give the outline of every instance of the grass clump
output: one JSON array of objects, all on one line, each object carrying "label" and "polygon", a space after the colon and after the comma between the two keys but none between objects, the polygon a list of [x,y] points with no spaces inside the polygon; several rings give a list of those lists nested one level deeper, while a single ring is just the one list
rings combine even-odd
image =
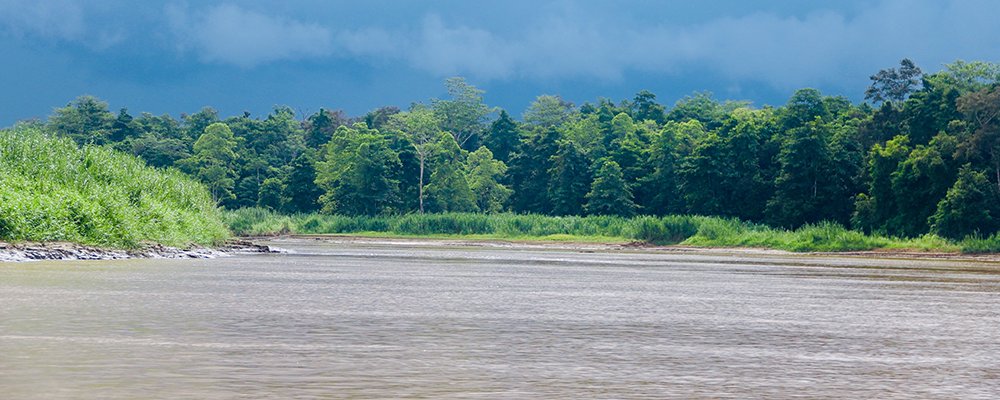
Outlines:
[{"label": "grass clump", "polygon": [[0,131],[0,241],[65,241],[91,245],[133,249],[146,241],[175,246],[218,243],[230,235],[213,200],[203,185],[177,171],[153,169],[137,158],[107,148],[92,146],[78,147],[69,139],[52,137],[31,125],[21,125]]},{"label": "grass clump", "polygon": [[961,251],[965,253],[1000,253],[1000,234],[994,234],[988,237],[974,236],[968,237],[958,243],[961,248]]},{"label": "grass clump", "polygon": [[987,239],[970,239],[957,243],[932,235],[907,239],[867,234],[847,229],[836,223],[825,222],[788,230],[727,218],[684,215],[673,215],[661,217],[645,216],[626,218],[607,216],[544,216],[540,215],[455,213],[349,217],[340,215],[304,214],[284,215],[257,208],[225,211],[224,218],[236,235],[307,234],[353,234],[384,237],[395,236],[452,237],[525,240],[608,242],[640,241],[655,244],[677,244],[706,247],[748,247],[778,249],[798,252],[817,251],[858,251],[880,249],[929,251],[1000,252],[1000,237],[995,236]]}]

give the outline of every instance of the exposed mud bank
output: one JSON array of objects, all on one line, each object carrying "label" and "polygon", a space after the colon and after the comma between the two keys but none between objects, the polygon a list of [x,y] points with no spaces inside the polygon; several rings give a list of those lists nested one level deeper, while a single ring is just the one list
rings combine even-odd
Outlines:
[{"label": "exposed mud bank", "polygon": [[513,240],[478,239],[452,239],[413,237],[372,237],[345,235],[285,235],[247,239],[277,240],[280,244],[281,238],[314,240],[332,243],[348,243],[397,244],[411,246],[485,247],[531,249],[554,249],[587,252],[598,251],[602,252],[627,251],[699,254],[740,256],[780,256],[797,257],[819,256],[882,259],[914,259],[967,261],[1000,263],[1000,253],[972,254],[953,252],[932,252],[884,249],[864,251],[822,252],[794,252],[773,249],[740,247],[700,247],[677,245],[667,246],[657,245],[641,242],[615,243],[567,242],[523,241]]},{"label": "exposed mud bank", "polygon": [[148,245],[141,248],[125,250],[117,249],[109,249],[63,242],[33,243],[10,243],[0,242],[0,262],[16,262],[38,260],[109,260],[133,258],[168,258],[172,259],[195,258],[215,258],[231,254],[250,253],[275,253],[280,251],[267,246],[243,240],[233,240],[214,248],[199,247],[177,248],[154,244]]}]

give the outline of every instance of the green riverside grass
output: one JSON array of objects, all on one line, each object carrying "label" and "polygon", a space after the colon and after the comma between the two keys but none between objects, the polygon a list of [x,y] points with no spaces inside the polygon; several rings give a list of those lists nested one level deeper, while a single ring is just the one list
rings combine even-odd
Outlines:
[{"label": "green riverside grass", "polygon": [[538,215],[453,213],[439,214],[415,214],[380,216],[350,216],[315,214],[285,215],[258,208],[224,211],[223,217],[234,233],[243,236],[262,236],[280,234],[352,235],[377,237],[411,236],[451,238],[599,242],[613,243],[635,241],[664,245],[676,244],[706,247],[747,247],[777,249],[799,252],[863,251],[880,249],[916,251],[965,252],[1000,252],[1000,238],[971,239],[955,242],[931,235],[914,238],[895,238],[852,231],[834,223],[807,225],[795,230],[779,229],[738,220],[715,217],[678,215],[659,217],[643,216],[632,218],[604,216],[577,216],[559,217]]},{"label": "green riverside grass", "polygon": [[138,158],[106,148],[91,146],[78,147],[69,139],[52,137],[29,125],[21,125],[0,131],[0,241],[34,241],[43,242],[60,241],[114,248],[135,248],[149,242],[173,246],[217,244],[231,236],[209,192],[203,185],[175,170],[159,170],[148,166]]}]

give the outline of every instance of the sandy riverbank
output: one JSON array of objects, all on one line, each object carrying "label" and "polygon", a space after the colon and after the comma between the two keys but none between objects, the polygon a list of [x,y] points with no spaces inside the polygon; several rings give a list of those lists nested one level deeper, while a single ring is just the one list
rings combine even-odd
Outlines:
[{"label": "sandy riverbank", "polygon": [[759,248],[721,247],[700,247],[675,245],[661,246],[640,242],[618,243],[603,243],[585,242],[483,239],[451,238],[433,238],[413,236],[383,237],[369,237],[361,235],[287,235],[275,237],[253,237],[246,240],[279,240],[283,238],[315,240],[333,244],[340,243],[350,244],[365,243],[384,245],[398,244],[407,246],[448,247],[473,247],[569,250],[587,252],[605,252],[626,251],[747,256],[759,255],[784,256],[824,256],[881,259],[920,259],[989,262],[1000,263],[1000,254],[995,253],[983,254],[966,254],[955,252],[938,252],[895,250],[847,251],[841,252],[793,252],[782,250]]}]

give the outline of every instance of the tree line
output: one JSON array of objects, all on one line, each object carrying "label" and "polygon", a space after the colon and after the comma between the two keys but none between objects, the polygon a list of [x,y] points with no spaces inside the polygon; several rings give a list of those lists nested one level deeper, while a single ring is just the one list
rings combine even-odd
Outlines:
[{"label": "tree line", "polygon": [[262,207],[286,213],[315,212],[361,215],[462,211],[492,213],[506,211],[555,215],[637,215],[694,214],[730,217],[789,228],[828,220],[869,232],[911,237],[931,233],[950,238],[991,234],[1000,229],[1000,64],[957,61],[934,73],[925,73],[905,58],[899,66],[874,73],[862,104],[807,88],[795,91],[784,106],[753,107],[749,102],[715,100],[710,93],[695,93],[667,108],[648,90],[616,103],[605,98],[577,106],[555,95],[540,95],[519,118],[483,102],[484,92],[459,77],[446,80],[447,98],[412,104],[409,108],[382,107],[356,118],[328,108],[300,118],[289,107],[277,107],[263,119],[244,114],[223,119],[211,107],[175,118],[167,115],[112,113],[105,102],[86,95],[55,111],[46,121],[34,123],[82,144],[104,145],[134,154],[155,167],[174,167],[204,182],[222,207]]}]

